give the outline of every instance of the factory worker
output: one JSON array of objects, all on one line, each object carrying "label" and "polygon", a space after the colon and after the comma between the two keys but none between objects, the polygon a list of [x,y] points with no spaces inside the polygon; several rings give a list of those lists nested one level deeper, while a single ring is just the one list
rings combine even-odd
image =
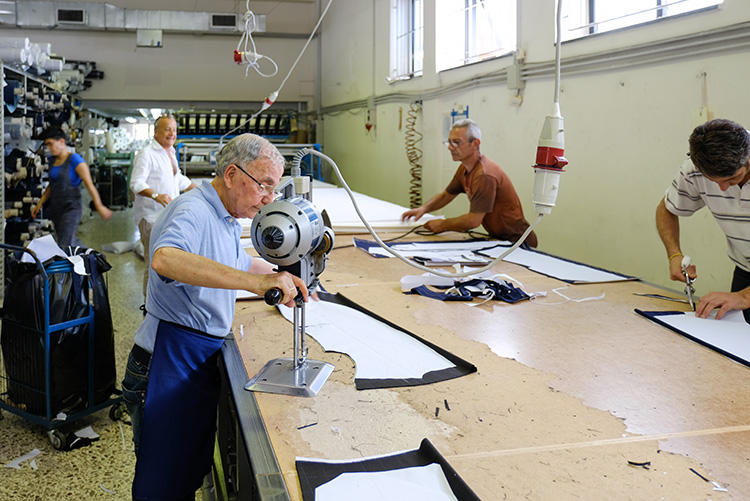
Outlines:
[{"label": "factory worker", "polygon": [[46,213],[53,222],[55,227],[56,241],[61,248],[65,249],[69,246],[77,246],[82,245],[76,234],[82,215],[81,192],[81,183],[85,186],[90,195],[96,210],[105,221],[111,217],[112,213],[102,202],[99,194],[92,180],[89,167],[81,156],[68,150],[64,133],[59,128],[50,128],[43,131],[44,144],[49,154],[48,160],[49,170],[49,184],[43,193],[38,203],[31,209],[31,217],[35,219],[42,207],[46,203]]},{"label": "factory worker", "polygon": [[177,123],[172,115],[163,115],[154,122],[154,136],[150,143],[136,154],[130,181],[130,188],[135,195],[134,206],[134,220],[140,232],[140,238],[143,245],[145,268],[143,280],[143,293],[145,298],[149,271],[149,239],[152,226],[159,214],[168,203],[182,192],[195,188],[195,184],[179,170],[175,153],[174,145],[177,135]]},{"label": "factory worker", "polygon": [[[481,225],[491,236],[505,240],[516,241],[530,225],[524,216],[521,204],[511,180],[499,165],[480,153],[481,131],[474,121],[466,119],[454,123],[446,143],[454,161],[460,162],[452,180],[444,190],[420,207],[406,211],[402,215],[403,222],[410,219],[419,220],[425,213],[437,210],[447,205],[460,193],[466,193],[470,201],[469,213],[453,218],[431,220],[425,223],[425,228],[434,233],[440,233],[446,231],[469,231]],[[533,231],[524,242],[532,247],[537,247],[537,237]]]},{"label": "factory worker", "polygon": [[271,142],[252,134],[243,134],[230,140],[217,155],[216,176],[169,203],[154,223],[151,236],[151,265],[146,302],[147,313],[136,333],[122,386],[124,398],[131,416],[136,454],[136,467],[132,493],[135,500],[191,499],[211,466],[219,388],[218,356],[233,319],[236,290],[246,290],[262,295],[274,286],[283,292],[282,303],[293,307],[298,288],[307,301],[308,293],[304,281],[286,272],[273,274],[270,263],[248,257],[240,243],[241,227],[236,218],[251,218],[265,205],[273,201],[274,189],[283,173],[284,159]]},{"label": "factory worker", "polygon": [[[744,127],[730,120],[716,119],[696,127],[689,138],[690,158],[685,161],[656,210],[656,226],[665,247],[669,265],[670,279],[685,282],[681,267],[683,256],[680,245],[680,225],[678,217],[691,215],[706,205],[727,237],[729,259],[735,266],[730,292],[710,292],[702,297],[696,308],[696,315],[705,319],[713,310],[718,309],[717,319],[731,310],[744,310],[745,319],[750,323],[750,182],[750,135]],[[691,278],[696,276],[695,266],[690,266],[687,271]]]}]

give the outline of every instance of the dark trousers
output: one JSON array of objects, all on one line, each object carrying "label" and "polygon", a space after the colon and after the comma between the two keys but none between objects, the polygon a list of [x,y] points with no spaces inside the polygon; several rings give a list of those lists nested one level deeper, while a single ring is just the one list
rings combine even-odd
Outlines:
[{"label": "dark trousers", "polygon": [[[750,272],[744,270],[738,267],[735,267],[731,287],[731,292],[736,292],[746,288],[750,286]],[[750,309],[747,309],[742,312],[747,323],[750,323]]]}]

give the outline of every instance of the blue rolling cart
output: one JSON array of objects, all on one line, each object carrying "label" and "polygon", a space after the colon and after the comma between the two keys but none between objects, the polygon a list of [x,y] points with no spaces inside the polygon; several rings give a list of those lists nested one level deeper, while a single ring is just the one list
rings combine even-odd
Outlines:
[{"label": "blue rolling cart", "polygon": [[[0,409],[8,411],[44,428],[53,447],[59,450],[66,447],[67,436],[59,428],[108,407],[110,418],[117,421],[125,413],[120,392],[114,388],[96,389],[95,378],[95,319],[93,286],[85,282],[74,291],[77,303],[75,317],[52,323],[51,317],[59,317],[61,312],[51,315],[51,286],[60,286],[53,279],[54,274],[67,274],[73,277],[73,265],[67,260],[56,261],[43,265],[32,250],[0,243],[3,256],[10,250],[18,256],[26,252],[33,258],[41,287],[43,326],[37,327],[18,321],[14,312],[8,311],[9,298],[3,298],[2,325],[0,363]],[[66,335],[68,342],[76,336],[73,350],[60,348]],[[59,395],[69,393],[76,396],[78,400],[65,402]],[[59,298],[54,296],[55,308],[64,308],[67,314],[71,308],[59,304]],[[53,364],[53,356],[60,358],[72,355],[75,360],[57,360]],[[34,300],[29,300],[28,308],[35,308]],[[88,329],[73,329],[86,324]],[[18,307],[17,302],[12,302],[14,310]],[[63,378],[66,388],[61,389]]]}]

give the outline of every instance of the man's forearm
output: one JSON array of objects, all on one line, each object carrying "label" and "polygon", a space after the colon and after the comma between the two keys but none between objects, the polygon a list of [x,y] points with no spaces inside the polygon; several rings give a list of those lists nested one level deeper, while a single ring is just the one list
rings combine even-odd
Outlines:
[{"label": "man's forearm", "polygon": [[656,210],[656,228],[663,243],[668,256],[681,252],[680,247],[680,231],[679,218],[667,210],[663,198]]},{"label": "man's forearm", "polygon": [[455,196],[449,194],[445,191],[442,191],[427,202],[423,206],[425,212],[432,212],[442,208],[455,198]]},{"label": "man's forearm", "polygon": [[162,247],[157,250],[152,258],[151,267],[160,275],[190,285],[213,288],[241,290],[250,290],[254,292],[264,292],[256,276],[222,264],[202,256],[171,247]]}]

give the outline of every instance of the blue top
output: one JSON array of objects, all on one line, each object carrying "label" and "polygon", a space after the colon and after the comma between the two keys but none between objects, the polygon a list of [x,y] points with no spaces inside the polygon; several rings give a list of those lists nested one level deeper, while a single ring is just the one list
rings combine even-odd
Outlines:
[{"label": "blue top", "polygon": [[[69,157],[69,174],[72,186],[79,186],[82,180],[81,179],[75,170],[78,165],[85,162],[82,156],[76,153],[71,153]],[[48,155],[48,163],[50,166],[49,175],[51,182],[56,182],[58,179],[60,170],[64,163],[57,166],[53,165],[54,157]]]},{"label": "blue top", "polygon": [[[180,196],[168,204],[156,221],[151,232],[150,249],[151,257],[161,247],[172,247],[206,257],[212,260],[240,270],[248,270],[252,260],[240,244],[241,226],[227,211],[213,186],[208,182],[204,182],[196,188]],[[150,268],[147,291],[146,308],[148,313],[135,335],[135,343],[152,353],[159,321],[165,320],[216,336],[225,337],[229,332],[233,318],[236,290],[207,288],[186,284],[160,276]]]}]

